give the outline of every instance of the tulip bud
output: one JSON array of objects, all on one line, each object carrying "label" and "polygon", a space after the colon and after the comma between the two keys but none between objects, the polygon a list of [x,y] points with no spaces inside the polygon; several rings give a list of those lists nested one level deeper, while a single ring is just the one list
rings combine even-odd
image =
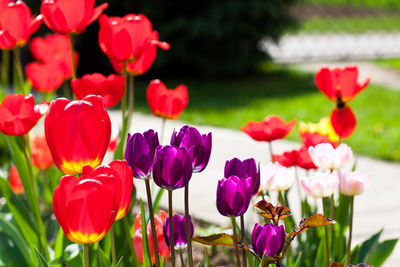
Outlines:
[{"label": "tulip bud", "polygon": [[235,217],[243,215],[247,210],[250,203],[251,198],[253,190],[249,182],[236,176],[232,176],[219,180],[217,188],[216,200],[217,208],[220,214],[224,216],[235,216]]},{"label": "tulip bud", "polygon": [[242,179],[248,179],[252,190],[252,197],[258,193],[260,185],[260,168],[258,165],[258,170],[255,160],[252,158],[247,159],[242,162],[238,158],[234,158],[231,160],[226,162],[224,172],[224,177],[236,176]]},{"label": "tulip bud", "polygon": [[[187,245],[186,229],[185,220],[185,216],[180,216],[176,214],[172,217],[174,237],[174,248],[175,250],[179,250],[185,248]],[[169,216],[164,223],[163,226],[163,231],[166,244],[170,247],[170,231],[169,227],[170,221]],[[192,221],[190,216],[189,214],[190,230],[191,236],[192,238],[194,230]]]},{"label": "tulip bud", "polygon": [[336,172],[315,172],[312,176],[308,177],[303,177],[300,181],[303,188],[308,195],[315,198],[322,198],[327,197],[332,195],[338,187],[339,183],[339,179]]},{"label": "tulip bud", "polygon": [[253,229],[251,239],[252,247],[259,257],[271,257],[278,256],[281,252],[283,248],[285,242],[285,238],[286,234],[283,225],[278,226],[274,226],[272,223],[268,223],[263,226],[256,223]]},{"label": "tulip bud", "polygon": [[276,191],[283,191],[289,189],[293,184],[295,180],[295,169],[292,167],[284,167],[277,163],[269,163],[261,168],[261,175],[260,190],[267,191],[265,190]]},{"label": "tulip bud", "polygon": [[340,180],[339,187],[341,192],[345,195],[349,196],[353,196],[361,194],[366,190],[369,184],[370,179],[370,175],[366,174],[363,174],[359,172],[342,172],[338,175],[340,176]]},{"label": "tulip bud", "polygon": [[350,147],[345,144],[341,144],[339,147],[335,148],[329,143],[323,143],[317,145],[314,147],[308,147],[308,151],[315,165],[319,168],[326,170],[339,170],[345,167],[353,158],[353,153]]}]

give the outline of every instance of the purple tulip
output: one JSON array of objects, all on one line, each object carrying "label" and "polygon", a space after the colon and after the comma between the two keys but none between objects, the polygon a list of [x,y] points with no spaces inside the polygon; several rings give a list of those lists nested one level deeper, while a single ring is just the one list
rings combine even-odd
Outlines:
[{"label": "purple tulip", "polygon": [[233,175],[243,179],[248,179],[250,183],[252,190],[252,196],[257,195],[260,185],[260,166],[257,167],[255,160],[251,158],[244,160],[243,162],[237,158],[233,158],[232,160],[226,162],[225,167],[224,174],[225,178]]},{"label": "purple tulip", "polygon": [[178,148],[171,146],[158,146],[157,149],[153,167],[153,178],[155,183],[160,187],[168,189],[176,189],[181,188],[187,185],[192,175],[192,159],[188,152],[183,148]]},{"label": "purple tulip", "polygon": [[[185,224],[185,216],[180,216],[176,214],[172,216],[173,220],[174,243],[174,247],[176,251],[177,250],[185,248],[187,245],[186,231]],[[164,223],[163,226],[163,231],[166,244],[170,247],[170,237],[169,220],[169,216]],[[190,214],[189,216],[190,228],[191,237],[193,236],[194,228],[193,229],[193,225]]]},{"label": "purple tulip", "polygon": [[272,223],[268,223],[263,226],[256,223],[253,229],[251,240],[253,249],[261,258],[263,255],[272,257],[276,256],[280,254],[283,248],[285,242],[285,238],[286,234],[283,225],[278,226],[274,226]]},{"label": "purple tulip", "polygon": [[159,144],[158,135],[157,133],[150,129],[142,134],[136,133],[133,135],[128,134],[127,143],[125,153],[125,159],[133,171],[133,175],[135,178],[144,179],[150,176],[152,170],[154,159],[156,149]]},{"label": "purple tulip", "polygon": [[193,159],[192,162],[193,172],[199,172],[203,171],[206,167],[209,161],[210,156],[212,147],[212,134],[210,133],[201,135],[196,128],[186,125],[181,128],[179,132],[174,131],[172,135],[170,143],[172,146],[185,148],[191,154]]},{"label": "purple tulip", "polygon": [[231,176],[218,181],[217,190],[217,208],[220,213],[225,216],[235,216],[235,217],[243,215],[247,211],[250,201],[252,195],[252,189],[250,183],[246,180],[240,178],[236,176]]}]

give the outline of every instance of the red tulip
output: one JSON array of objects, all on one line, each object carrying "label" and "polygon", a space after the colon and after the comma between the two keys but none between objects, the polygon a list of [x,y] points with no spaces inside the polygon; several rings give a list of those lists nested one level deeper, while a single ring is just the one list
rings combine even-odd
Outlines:
[{"label": "red tulip", "polygon": [[71,81],[72,89],[77,99],[82,99],[88,95],[99,95],[102,97],[105,108],[113,107],[119,103],[123,96],[125,91],[125,79],[123,76],[117,75],[112,74],[107,77],[99,73],[94,73],[85,75],[80,79],[75,79]]},{"label": "red tulip", "polygon": [[36,124],[39,119],[47,112],[48,108],[48,104],[35,105],[34,98],[32,94],[27,96],[20,94],[8,94],[3,100],[0,105],[0,131],[7,135],[22,135],[26,133],[32,129]]},{"label": "red tulip", "polygon": [[280,155],[276,154],[272,155],[272,162],[277,162],[281,165],[285,167],[289,167],[297,165],[294,159],[294,150],[292,151],[284,152],[284,153]]},{"label": "red tulip", "polygon": [[130,207],[132,195],[133,185],[133,174],[131,168],[125,160],[122,161],[118,160],[110,162],[109,167],[112,169],[118,174],[119,179],[121,182],[121,196],[119,204],[119,208],[116,216],[116,220],[122,219],[128,212]]},{"label": "red tulip", "polygon": [[[164,211],[160,210],[160,218],[156,215],[154,216],[156,229],[157,241],[158,250],[162,260],[167,263],[170,253],[170,249],[166,243],[163,232],[163,225],[166,220],[168,216]],[[141,214],[139,213],[136,217],[134,227],[133,243],[136,254],[140,262],[143,264],[143,248],[142,241],[141,218]],[[150,221],[147,226],[147,233],[149,245],[150,254],[152,263],[153,266],[155,261],[154,249],[152,235],[151,226]]]},{"label": "red tulip", "polygon": [[72,242],[89,244],[100,241],[105,235],[114,222],[118,205],[116,194],[118,186],[112,170],[109,172],[98,169],[91,171],[91,167],[87,166],[90,169],[85,170],[85,176],[80,178],[70,175],[63,176],[53,195],[53,210],[57,220],[62,228],[65,234]]},{"label": "red tulip", "polygon": [[345,138],[349,137],[354,132],[356,124],[356,118],[352,110],[347,104],[344,108],[335,108],[332,112],[330,117],[332,125],[335,131],[340,137]]},{"label": "red tulip", "polygon": [[81,173],[83,166],[88,165],[95,167],[101,163],[109,145],[111,133],[111,123],[107,112],[104,107],[101,97],[90,95],[81,100],[71,101],[62,97],[51,102],[50,110],[45,119],[45,133],[47,142],[57,167],[63,172],[69,174]]},{"label": "red tulip", "polygon": [[38,30],[41,24],[42,19],[41,15],[32,18],[30,9],[27,6],[23,1],[19,1],[15,2],[11,1],[2,1],[0,15],[0,49],[11,49],[16,47],[20,47],[24,46],[27,42],[31,34],[32,34]]},{"label": "red tulip", "polygon": [[[148,71],[154,62],[157,54],[157,46],[165,50],[169,50],[170,46],[168,43],[158,41],[158,33],[154,33],[154,39],[149,46],[145,49],[140,57],[136,61],[132,62],[128,62],[126,66],[126,70],[129,75],[134,76],[141,75]],[[121,74],[123,71],[123,63],[117,61],[110,58],[111,63],[115,71]]]},{"label": "red tulip", "polygon": [[315,77],[316,84],[319,90],[325,94],[331,101],[337,102],[338,98],[345,102],[351,101],[355,96],[357,94],[367,86],[369,82],[369,78],[362,82],[358,82],[358,66],[348,66],[343,69],[341,68],[330,69],[325,67],[320,69],[317,73]]},{"label": "red tulip", "polygon": [[[35,59],[43,63],[52,63],[56,62],[61,65],[56,69],[62,68],[64,72],[64,79],[70,78],[72,74],[72,67],[71,46],[69,38],[65,35],[55,34],[48,34],[45,38],[39,37],[34,38],[31,42],[30,47],[32,53]],[[78,60],[78,54],[76,51],[74,54],[76,63]]]},{"label": "red tulip", "polygon": [[151,110],[154,115],[171,119],[177,119],[185,108],[188,102],[188,88],[184,85],[180,85],[174,89],[167,89],[165,85],[161,81],[157,79],[158,80],[152,80],[147,88],[146,97],[147,97],[147,101]]},{"label": "red tulip", "polygon": [[24,192],[24,188],[21,180],[17,169],[15,165],[12,165],[9,171],[9,183],[11,188],[15,195],[16,194],[23,194]]},{"label": "red tulip", "polygon": [[65,78],[65,70],[63,66],[59,62],[45,63],[44,64],[35,62],[34,63],[30,63],[26,66],[25,71],[26,76],[29,81],[36,90],[40,92],[52,92],[59,88],[62,84]]},{"label": "red tulip", "polygon": [[[148,53],[147,49],[150,49],[152,45],[156,45],[164,49],[168,49],[169,47],[168,43],[159,42],[157,32],[152,30],[152,25],[148,18],[141,14],[136,15],[134,14],[129,14],[123,17],[107,17],[105,14],[100,17],[99,44],[103,52],[112,60],[122,62],[136,61],[146,52]],[[151,54],[146,61],[151,59]]]},{"label": "red tulip", "polygon": [[107,2],[95,8],[94,9],[95,0],[42,0],[41,12],[43,15],[44,22],[52,31],[62,34],[80,34],[85,30],[87,26],[97,19],[108,6]]},{"label": "red tulip", "polygon": [[119,137],[117,133],[115,136],[111,136],[110,142],[109,146],[107,150],[109,152],[115,152],[118,142]]},{"label": "red tulip", "polygon": [[266,117],[263,121],[257,122],[259,121],[249,121],[242,129],[242,131],[248,134],[252,138],[257,141],[265,141],[270,142],[278,139],[282,139],[286,137],[294,127],[297,124],[295,119],[287,123],[278,116],[274,115],[271,115]]},{"label": "red tulip", "polygon": [[306,170],[315,169],[317,169],[317,167],[313,162],[308,152],[308,149],[304,146],[303,146],[298,150],[293,151],[293,159],[295,163],[295,165],[302,168]]},{"label": "red tulip", "polygon": [[42,170],[44,170],[50,168],[54,163],[51,153],[47,144],[46,139],[44,134],[37,134],[33,132],[29,132],[29,139],[30,149],[32,157],[32,161],[33,165]]}]

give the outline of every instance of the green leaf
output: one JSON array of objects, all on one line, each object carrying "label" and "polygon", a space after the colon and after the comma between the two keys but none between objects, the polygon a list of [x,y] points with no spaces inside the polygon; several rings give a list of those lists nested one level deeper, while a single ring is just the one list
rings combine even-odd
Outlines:
[{"label": "green leaf", "polygon": [[300,252],[297,256],[296,263],[295,261],[294,267],[301,267],[302,262],[301,258],[302,260],[302,253]]},{"label": "green leaf", "polygon": [[153,206],[154,214],[157,213],[157,212],[159,208],[159,204],[163,195],[165,191],[165,189],[161,188],[160,187],[155,198],[154,203],[153,201]]},{"label": "green leaf", "polygon": [[122,267],[123,265],[123,257],[120,257],[120,258],[116,264],[116,267]]},{"label": "green leaf", "polygon": [[97,250],[99,257],[99,261],[102,267],[103,266],[111,266],[111,263],[108,257],[104,251],[102,250],[100,246],[99,245]]},{"label": "green leaf", "polygon": [[[38,264],[35,255],[33,259],[27,262],[24,261],[24,258],[18,249],[15,248],[15,244],[13,242],[5,233],[0,231],[0,266],[12,267],[29,266],[33,262],[35,262],[34,266],[38,266]],[[34,253],[33,251],[32,249],[32,253]]]},{"label": "green leaf", "polygon": [[386,240],[380,243],[379,244],[376,248],[368,263],[373,266],[376,267],[380,267],[386,260],[391,254],[398,240],[399,239],[389,239],[391,240]]},{"label": "green leaf", "polygon": [[193,237],[192,240],[199,243],[206,245],[221,245],[234,246],[233,237],[225,233],[221,233],[219,234],[215,234],[207,236],[201,237]]},{"label": "green leaf", "polygon": [[142,236],[143,254],[144,266],[150,266],[151,264],[151,260],[149,246],[147,232],[146,222],[145,217],[145,213],[143,205],[142,199],[140,199],[141,217],[141,222]]},{"label": "green leaf", "polygon": [[206,247],[205,250],[204,263],[204,267],[209,267],[209,264],[208,251]]},{"label": "green leaf", "polygon": [[[64,234],[62,229],[60,226],[57,236],[55,246],[54,255],[54,259],[59,259],[63,257],[64,241]],[[61,264],[52,264],[52,266],[59,267],[61,267]]]},{"label": "green leaf", "polygon": [[364,262],[368,262],[372,254],[370,253],[373,252],[375,250],[378,245],[378,241],[383,231],[383,229],[381,230],[372,236],[367,240],[362,243],[361,246],[359,254],[358,261],[356,261],[360,263]]},{"label": "green leaf", "polygon": [[320,240],[319,246],[317,251],[317,255],[315,261],[315,265],[313,266],[317,267],[326,266],[326,250],[325,241],[322,237]]},{"label": "green leaf", "polygon": [[38,243],[37,233],[32,226],[34,226],[33,222],[29,216],[29,212],[28,211],[22,202],[12,191],[7,181],[7,180],[0,178],[0,192],[2,196],[6,199],[6,204],[11,212],[20,232],[29,246],[33,252],[33,246]]},{"label": "green leaf", "polygon": [[[8,215],[0,214],[0,231],[5,233],[13,242],[16,247],[13,249],[18,249],[19,251],[22,255],[26,262],[31,262],[35,260],[34,256],[30,253],[31,251],[29,246],[23,238],[20,232],[10,220],[5,217]],[[9,214],[10,216],[11,218],[11,214]],[[36,265],[37,267],[37,264],[33,264]]]},{"label": "green leaf", "polygon": [[34,249],[34,250],[36,254],[39,264],[40,267],[50,267],[50,266],[46,260],[43,256],[36,248],[35,246]]}]

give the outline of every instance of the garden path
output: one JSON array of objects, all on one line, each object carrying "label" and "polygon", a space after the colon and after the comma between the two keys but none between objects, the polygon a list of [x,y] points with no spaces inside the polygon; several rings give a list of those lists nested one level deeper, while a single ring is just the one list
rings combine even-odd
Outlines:
[{"label": "garden path", "polygon": [[[383,228],[382,238],[400,238],[400,164],[359,156],[357,160],[357,169],[362,172],[370,173],[372,178],[369,190],[355,199],[354,244],[366,239],[371,235]],[[253,157],[262,164],[268,163],[267,143],[255,142],[241,131],[207,126],[198,126],[200,133],[212,132],[213,138],[213,149],[208,167],[201,173],[193,175],[190,184],[190,208],[192,216],[223,226],[229,226],[229,219],[219,214],[216,207],[216,189],[218,180],[222,178],[225,161],[234,157],[242,159]],[[162,120],[153,116],[135,113],[132,120],[131,132],[142,132],[149,129],[160,131]],[[163,144],[167,144],[174,129],[178,130],[185,124],[180,121],[174,121],[168,120],[166,123]],[[276,153],[281,153],[289,149],[298,148],[300,144],[288,141],[277,141],[273,143],[273,148]],[[174,190],[174,205],[176,212],[183,213],[183,189]],[[391,256],[384,266],[400,266],[400,246],[399,243]],[[298,188],[292,188],[290,193],[291,207],[294,214],[298,213]],[[113,130],[118,129],[120,122],[120,112],[111,111],[110,115],[113,125]],[[134,180],[138,190],[138,196],[146,200],[144,183]],[[246,221],[250,224],[256,215],[246,213]],[[167,207],[166,193],[161,203],[162,207]]]}]

